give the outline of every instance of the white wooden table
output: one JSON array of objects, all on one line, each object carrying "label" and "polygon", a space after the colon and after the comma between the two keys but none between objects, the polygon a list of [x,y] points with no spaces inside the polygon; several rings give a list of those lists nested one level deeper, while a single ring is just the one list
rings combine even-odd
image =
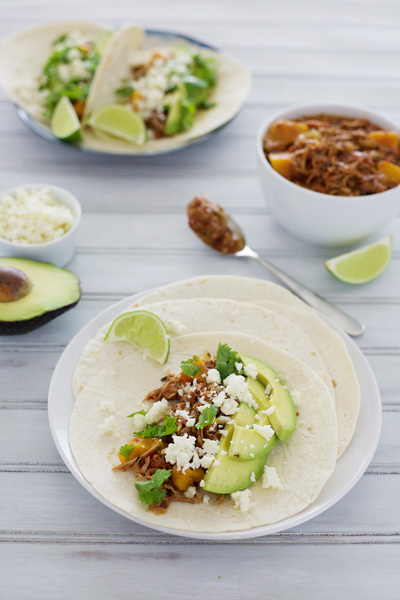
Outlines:
[{"label": "white wooden table", "polygon": [[[388,272],[370,285],[353,288],[340,283],[325,272],[323,263],[333,252],[309,247],[293,239],[271,220],[256,177],[255,133],[262,120],[274,110],[294,102],[331,100],[366,105],[400,120],[400,0],[245,0],[173,0],[121,1],[1,0],[0,38],[34,24],[63,19],[89,19],[116,24],[132,19],[148,26],[182,31],[219,46],[242,60],[254,73],[254,85],[248,103],[238,118],[213,140],[179,153],[156,159],[131,160],[88,157],[66,147],[56,147],[32,134],[20,123],[10,102],[0,95],[0,189],[30,182],[46,182],[65,186],[78,196],[85,212],[76,257],[69,267],[81,277],[84,296],[76,308],[44,327],[27,335],[0,339],[0,595],[1,599],[113,599],[262,598],[354,599],[400,599],[400,309],[400,219],[386,230],[394,235],[394,256]],[[197,193],[205,193],[228,208],[241,221],[252,245],[285,269],[364,321],[369,329],[358,342],[375,371],[383,397],[383,428],[380,445],[368,470],[350,494],[324,514],[298,528],[274,536],[237,543],[204,543],[163,535],[133,523],[113,513],[83,490],[64,466],[51,439],[46,412],[47,391],[53,368],[66,343],[88,320],[115,301],[141,290],[197,274],[224,273],[266,276],[261,267],[209,254],[187,229],[184,210],[187,202]]]}]

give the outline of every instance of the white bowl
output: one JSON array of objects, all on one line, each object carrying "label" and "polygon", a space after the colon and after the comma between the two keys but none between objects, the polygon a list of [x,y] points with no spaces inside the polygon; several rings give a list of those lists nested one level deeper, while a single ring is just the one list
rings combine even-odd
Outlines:
[{"label": "white bowl", "polygon": [[257,138],[258,172],[263,192],[272,214],[281,225],[295,236],[305,241],[326,246],[344,245],[360,241],[385,226],[398,214],[400,207],[400,186],[375,194],[364,196],[334,196],[313,191],[302,187],[288,180],[275,171],[264,155],[262,141],[271,124],[279,119],[290,119],[321,113],[363,118],[367,119],[381,127],[399,133],[399,126],[378,114],[368,110],[345,105],[333,104],[305,104],[291,107],[273,114],[260,127]]},{"label": "white bowl", "polygon": [[46,262],[50,262],[60,267],[67,265],[71,260],[75,252],[76,238],[76,234],[81,218],[82,213],[80,204],[74,195],[66,190],[57,186],[46,184],[34,183],[32,184],[24,184],[12,189],[8,189],[0,194],[0,199],[6,195],[13,195],[17,189],[41,189],[45,188],[51,191],[58,200],[72,210],[75,218],[75,221],[71,229],[60,238],[55,240],[39,244],[20,244],[6,240],[0,237],[0,256],[17,257],[21,257]]}]

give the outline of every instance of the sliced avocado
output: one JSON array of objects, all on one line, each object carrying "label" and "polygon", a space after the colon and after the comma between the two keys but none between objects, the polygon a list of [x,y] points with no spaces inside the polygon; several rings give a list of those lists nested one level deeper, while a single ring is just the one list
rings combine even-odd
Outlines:
[{"label": "sliced avocado", "polygon": [[254,429],[247,429],[238,425],[235,425],[228,453],[228,457],[243,461],[247,461],[255,459],[268,454],[278,441],[277,435],[275,433],[268,441],[263,437]]},{"label": "sliced avocado", "polygon": [[248,377],[246,380],[248,388],[258,405],[258,412],[253,409],[254,415],[254,419],[252,423],[245,423],[244,428],[237,418],[237,412],[233,417],[236,423],[228,453],[231,458],[235,458],[239,460],[251,460],[269,453],[278,440],[278,438],[275,433],[268,441],[255,430],[246,428],[245,425],[252,425],[256,423],[263,426],[271,424],[267,415],[260,411],[265,411],[269,406],[269,399],[265,393],[265,386],[259,381]]},{"label": "sliced avocado", "polygon": [[237,411],[232,417],[236,424],[244,427],[247,425],[251,425],[257,422],[256,417],[256,412],[254,408],[249,406],[247,403],[241,402]]},{"label": "sliced avocado", "polygon": [[[0,335],[10,335],[28,332],[44,324],[76,305],[81,296],[81,291],[78,277],[70,271],[57,267],[50,263],[45,263],[23,258],[0,258]],[[26,284],[24,288],[20,284],[21,274],[25,276]],[[15,279],[9,277],[15,271]],[[21,298],[21,289],[25,289],[24,294]]]},{"label": "sliced avocado", "polygon": [[183,101],[181,97],[177,96],[176,100],[170,107],[167,118],[166,122],[165,131],[166,135],[174,135],[182,131],[183,127],[182,123],[183,117]]},{"label": "sliced avocado", "polygon": [[240,355],[240,359],[245,366],[252,364],[256,366],[258,370],[257,378],[265,388],[269,384],[271,387],[271,393],[268,403],[268,407],[274,406],[275,410],[269,417],[272,426],[280,440],[285,441],[289,440],[295,429],[297,421],[296,411],[289,391],[282,380],[273,368],[256,358],[246,355]]},{"label": "sliced avocado", "polygon": [[233,433],[234,426],[232,424],[228,429],[228,434],[222,438],[219,451],[216,456],[216,458],[219,464],[211,466],[207,471],[204,477],[205,484],[203,488],[206,491],[222,494],[228,494],[245,489],[250,486],[253,480],[258,478],[262,473],[267,459],[267,455],[261,457],[257,459],[245,461],[241,461],[231,458],[226,454],[220,454],[228,451]]},{"label": "sliced avocado", "polygon": [[207,98],[210,92],[210,88],[209,84],[205,81],[195,76],[191,75],[187,75],[181,79],[185,87],[186,95],[188,101],[196,106],[203,103]]}]

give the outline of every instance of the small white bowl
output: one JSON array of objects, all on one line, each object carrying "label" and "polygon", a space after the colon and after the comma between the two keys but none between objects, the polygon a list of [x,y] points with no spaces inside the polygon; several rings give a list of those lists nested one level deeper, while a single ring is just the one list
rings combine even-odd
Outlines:
[{"label": "small white bowl", "polygon": [[346,245],[362,240],[386,225],[398,214],[400,207],[400,186],[375,194],[364,196],[337,196],[316,192],[300,186],[283,177],[273,169],[263,152],[263,138],[274,121],[281,119],[291,119],[324,113],[344,116],[364,118],[385,129],[399,132],[399,126],[374,112],[351,106],[335,104],[305,104],[291,107],[273,114],[262,124],[257,135],[257,150],[259,178],[264,195],[272,214],[281,225],[295,236],[305,241],[326,246]]},{"label": "small white bowl", "polygon": [[5,191],[0,194],[0,199],[6,195],[13,195],[17,189],[49,189],[59,201],[72,210],[75,220],[73,226],[62,237],[55,240],[38,244],[20,244],[6,240],[0,237],[0,256],[17,257],[21,257],[46,262],[50,262],[62,268],[69,263],[74,255],[76,242],[76,233],[81,220],[81,206],[76,197],[66,190],[60,187],[47,184],[33,183],[31,184],[24,184]]}]

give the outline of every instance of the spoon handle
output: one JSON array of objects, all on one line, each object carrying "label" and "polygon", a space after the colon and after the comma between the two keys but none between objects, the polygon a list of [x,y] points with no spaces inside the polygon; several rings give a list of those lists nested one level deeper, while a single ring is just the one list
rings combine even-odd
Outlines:
[{"label": "spoon handle", "polygon": [[318,310],[351,336],[359,336],[363,334],[366,328],[365,325],[360,322],[304,285],[294,279],[279,269],[250,248],[246,246],[247,247],[236,255],[252,258],[267,268],[293,292],[312,307]]}]

